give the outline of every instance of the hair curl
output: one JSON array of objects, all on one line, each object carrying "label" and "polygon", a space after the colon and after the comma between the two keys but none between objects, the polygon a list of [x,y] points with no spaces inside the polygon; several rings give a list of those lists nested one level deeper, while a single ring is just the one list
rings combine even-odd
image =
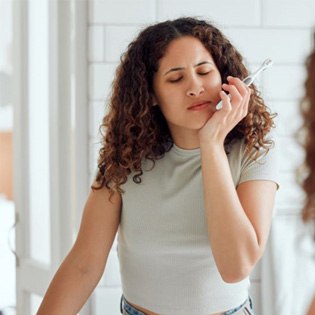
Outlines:
[{"label": "hair curl", "polygon": [[[301,105],[301,110],[303,118],[304,143],[305,153],[305,164],[307,171],[307,175],[302,184],[302,186],[306,194],[306,200],[304,208],[302,214],[304,222],[312,219],[315,220],[315,46],[313,51],[306,60],[305,64],[307,71],[307,77],[304,85],[305,89],[305,94],[302,100]],[[315,43],[315,32],[314,34],[314,45]]]},{"label": "hair curl", "polygon": [[[142,168],[140,163],[145,159],[151,159],[154,167],[154,161],[162,157],[171,147],[173,142],[165,119],[158,106],[153,106],[153,78],[159,67],[159,61],[163,56],[170,42],[184,36],[192,36],[199,39],[212,56],[221,75],[222,82],[227,82],[228,74],[242,79],[248,75],[248,71],[244,65],[242,56],[222,33],[214,26],[206,21],[188,17],[159,23],[148,27],[141,31],[137,38],[129,44],[127,51],[122,55],[120,64],[117,69],[115,79],[112,86],[112,92],[109,103],[109,112],[103,119],[100,129],[102,136],[102,146],[99,153],[98,168],[95,189],[105,186],[113,193],[114,191],[123,192],[121,187],[127,180],[128,175],[133,171],[133,182],[141,183]],[[268,150],[272,142],[265,137],[273,126],[273,116],[269,111],[255,86],[251,85],[252,92],[247,116],[235,126],[225,139],[225,144],[229,144],[233,139],[245,137],[246,147],[252,159],[257,157],[259,148],[263,147]]]}]

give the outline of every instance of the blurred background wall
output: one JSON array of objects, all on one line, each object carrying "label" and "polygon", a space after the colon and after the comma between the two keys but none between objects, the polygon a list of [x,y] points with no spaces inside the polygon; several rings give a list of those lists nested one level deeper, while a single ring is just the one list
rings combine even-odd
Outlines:
[{"label": "blurred background wall", "polygon": [[8,245],[14,248],[14,233],[11,229],[14,223],[13,183],[13,116],[12,93],[12,61],[11,57],[12,41],[12,10],[11,1],[0,1],[0,280],[0,310],[6,309],[8,313],[15,304],[15,259]]}]

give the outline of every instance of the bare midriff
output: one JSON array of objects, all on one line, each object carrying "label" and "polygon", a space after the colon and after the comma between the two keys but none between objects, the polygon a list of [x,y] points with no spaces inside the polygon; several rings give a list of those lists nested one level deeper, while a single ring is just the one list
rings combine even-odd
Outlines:
[{"label": "bare midriff", "polygon": [[[131,304],[128,300],[128,304],[132,305],[133,307],[142,312],[146,314],[147,315],[161,315],[159,314],[158,314],[146,309],[132,303]],[[221,312],[219,313],[213,313],[208,315],[222,315],[223,313]]]}]

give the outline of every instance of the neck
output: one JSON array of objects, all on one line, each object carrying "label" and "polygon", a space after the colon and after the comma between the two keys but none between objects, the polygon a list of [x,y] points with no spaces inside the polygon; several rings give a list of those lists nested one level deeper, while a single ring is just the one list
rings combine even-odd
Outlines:
[{"label": "neck", "polygon": [[181,132],[181,134],[172,134],[172,136],[173,140],[176,145],[177,146],[183,149],[192,150],[190,149],[195,149],[200,147],[199,137],[198,135],[198,131],[193,132],[189,131],[190,132]]}]

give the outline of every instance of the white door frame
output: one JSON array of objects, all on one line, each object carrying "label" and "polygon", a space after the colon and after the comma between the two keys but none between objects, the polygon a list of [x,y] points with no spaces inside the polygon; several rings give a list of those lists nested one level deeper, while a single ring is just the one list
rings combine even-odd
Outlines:
[{"label": "white door frame", "polygon": [[[50,186],[50,217],[51,261],[50,266],[43,265],[30,258],[29,251],[29,225],[28,218],[29,192],[27,188],[30,176],[28,158],[29,154],[28,133],[27,73],[28,33],[28,9],[29,1],[13,1],[13,41],[14,131],[14,198],[16,211],[17,303],[17,315],[31,315],[29,293],[43,296],[54,273],[73,243],[79,224],[84,203],[89,190],[88,167],[88,122],[87,69],[88,65],[87,54],[87,37],[88,23],[87,12],[88,2],[71,0],[63,1],[51,1],[49,3],[49,114]],[[89,314],[89,304],[80,314]]]}]

